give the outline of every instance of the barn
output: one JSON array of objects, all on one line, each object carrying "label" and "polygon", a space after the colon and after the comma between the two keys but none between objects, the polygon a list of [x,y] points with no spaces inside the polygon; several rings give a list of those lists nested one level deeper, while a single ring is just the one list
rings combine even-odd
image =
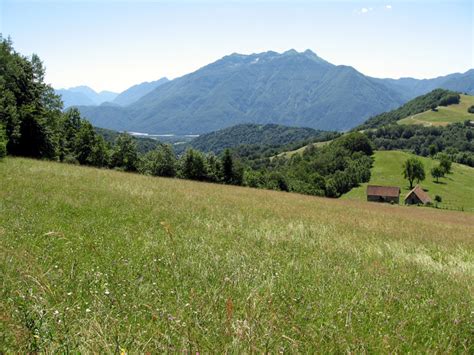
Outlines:
[{"label": "barn", "polygon": [[393,186],[389,186],[367,185],[367,201],[374,202],[381,202],[394,203],[399,204],[400,188]]},{"label": "barn", "polygon": [[406,195],[405,200],[405,204],[411,205],[416,204],[418,205],[432,203],[432,201],[428,194],[418,185],[417,185]]}]

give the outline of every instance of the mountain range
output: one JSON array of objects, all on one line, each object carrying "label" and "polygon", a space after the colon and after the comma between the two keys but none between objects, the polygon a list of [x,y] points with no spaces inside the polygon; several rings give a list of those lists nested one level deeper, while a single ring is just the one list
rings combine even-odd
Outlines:
[{"label": "mountain range", "polygon": [[112,106],[116,105],[121,106],[126,106],[131,104],[138,100],[161,85],[169,81],[167,78],[162,78],[158,80],[150,82],[144,82],[133,86],[120,93],[105,91],[97,92],[87,86],[79,86],[66,89],[61,89],[55,90],[56,94],[61,95],[65,108],[84,105],[91,106],[96,106],[104,104],[107,106]]},{"label": "mountain range", "polygon": [[344,131],[353,128],[372,116],[398,107],[412,98],[438,87],[474,94],[474,70],[432,79],[421,80],[412,78],[392,79],[382,79],[369,77],[348,66],[331,64],[309,50],[302,52],[290,50],[279,54],[272,51],[251,55],[231,54],[192,73],[161,84],[134,102],[123,107],[116,105],[80,106],[81,113],[96,126],[110,129],[154,133],[200,134],[243,123],[265,124],[270,123],[319,129]]}]

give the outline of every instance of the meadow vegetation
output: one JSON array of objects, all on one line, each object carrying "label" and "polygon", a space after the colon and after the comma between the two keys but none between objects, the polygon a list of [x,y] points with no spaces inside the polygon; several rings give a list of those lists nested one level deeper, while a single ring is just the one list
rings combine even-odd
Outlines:
[{"label": "meadow vegetation", "polygon": [[[432,352],[473,353],[474,214],[423,208],[413,208],[311,197],[297,194],[163,178],[43,161],[7,157],[0,164],[0,279],[2,284],[0,302],[0,352],[265,352]],[[462,167],[453,164],[453,178]]]}]

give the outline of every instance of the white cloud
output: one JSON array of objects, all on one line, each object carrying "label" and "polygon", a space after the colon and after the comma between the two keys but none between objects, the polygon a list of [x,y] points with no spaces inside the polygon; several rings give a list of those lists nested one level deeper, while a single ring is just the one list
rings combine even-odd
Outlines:
[{"label": "white cloud", "polygon": [[365,7],[355,10],[356,13],[360,15],[369,13],[369,12],[373,11],[373,8],[371,7]]},{"label": "white cloud", "polygon": [[392,10],[392,5],[387,5],[386,4],[385,9],[390,10]]}]

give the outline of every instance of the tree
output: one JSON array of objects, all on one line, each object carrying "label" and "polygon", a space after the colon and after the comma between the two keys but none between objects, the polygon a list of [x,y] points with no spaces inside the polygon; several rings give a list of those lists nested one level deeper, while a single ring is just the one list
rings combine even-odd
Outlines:
[{"label": "tree", "polygon": [[415,158],[409,158],[404,162],[403,166],[403,170],[402,174],[405,179],[408,179],[411,190],[413,187],[413,182],[415,181],[419,182],[425,180],[425,172],[424,167],[422,163],[419,159]]},{"label": "tree", "polygon": [[207,170],[204,157],[201,153],[190,148],[181,159],[181,176],[186,179],[197,180],[202,181],[206,180],[207,176]]},{"label": "tree", "polygon": [[111,166],[116,167],[122,169],[126,171],[136,171],[138,163],[138,156],[136,143],[131,135],[125,133],[119,135],[116,139],[111,158]]},{"label": "tree", "polygon": [[437,166],[431,169],[431,173],[432,177],[436,179],[436,182],[439,182],[439,178],[444,177],[444,170],[439,166]]},{"label": "tree", "polygon": [[222,159],[222,171],[223,179],[224,183],[228,184],[232,184],[234,176],[233,175],[233,168],[234,164],[233,163],[233,159],[231,153],[229,149],[225,149]]},{"label": "tree", "polygon": [[5,39],[0,34],[0,123],[5,127],[8,142],[7,151],[11,154],[42,158],[57,158],[58,153],[59,129],[59,122],[61,115],[62,102],[51,87],[44,83],[44,67],[38,56],[33,55],[29,58],[22,56],[14,51],[11,40]]},{"label": "tree", "polygon": [[439,202],[440,204],[442,201],[442,197],[440,195],[436,195],[434,199],[436,203],[436,208]]},{"label": "tree", "polygon": [[211,182],[216,182],[214,183],[222,182],[223,179],[222,174],[222,166],[220,161],[215,155],[211,154],[209,155],[208,155],[206,159],[207,171],[207,180]]},{"label": "tree", "polygon": [[145,154],[141,159],[139,171],[142,173],[155,176],[172,177],[176,177],[176,170],[177,160],[172,148],[170,145],[160,145],[155,149]]},{"label": "tree", "polygon": [[468,113],[474,114],[474,105],[473,105],[469,107],[467,111],[468,111]]},{"label": "tree", "polygon": [[447,174],[451,173],[451,170],[452,162],[448,155],[444,153],[438,155],[438,158],[440,162],[440,168],[445,172],[443,173]]}]

